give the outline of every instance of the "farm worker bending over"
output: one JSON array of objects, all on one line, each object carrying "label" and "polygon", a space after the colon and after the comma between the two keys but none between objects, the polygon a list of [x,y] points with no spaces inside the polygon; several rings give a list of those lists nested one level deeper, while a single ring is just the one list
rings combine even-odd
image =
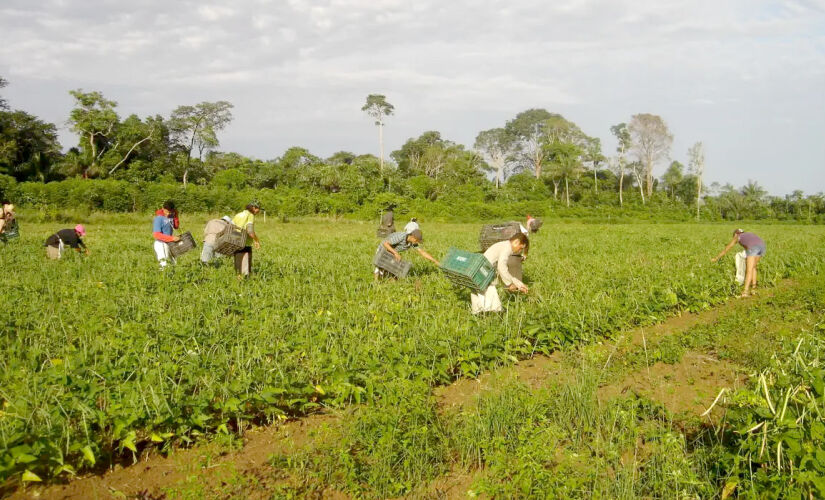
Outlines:
[{"label": "farm worker bending over", "polygon": [[73,248],[76,252],[80,253],[82,249],[86,255],[91,254],[81,239],[86,233],[84,226],[79,224],[72,229],[63,229],[58,231],[47,238],[45,242],[46,254],[49,259],[55,260],[61,258],[63,251],[66,246]]},{"label": "farm worker bending over", "polygon": [[179,222],[174,202],[170,200],[165,202],[161,209],[157,210],[153,222],[154,250],[160,265],[160,269],[164,269],[170,261],[174,264],[176,260],[170,255],[169,247],[167,243],[179,241],[179,237],[173,235],[173,230],[179,228]]},{"label": "farm worker bending over", "polygon": [[527,234],[527,230],[533,233],[537,233],[543,222],[539,219],[537,219],[528,214],[527,213],[526,228],[521,225],[521,229],[523,233]]},{"label": "farm worker bending over", "polygon": [[387,206],[386,211],[382,216],[380,222],[377,232],[378,238],[385,238],[391,234],[396,232],[394,222],[394,215],[393,211],[395,204],[391,204]]},{"label": "farm worker bending over", "polygon": [[751,287],[756,288],[757,282],[757,265],[760,260],[766,253],[766,245],[764,241],[754,233],[745,232],[741,229],[736,229],[733,233],[733,238],[720,254],[710,260],[715,263],[738,243],[745,248],[746,254],[746,267],[744,287],[741,297],[748,297]]},{"label": "farm worker bending over", "polygon": [[240,276],[247,276],[251,274],[252,262],[252,246],[253,242],[256,249],[260,249],[260,243],[257,235],[254,230],[254,218],[261,210],[260,205],[256,202],[250,202],[243,211],[235,215],[231,221],[234,225],[247,231],[247,246],[234,253],[234,262],[236,273]]},{"label": "farm worker bending over", "polygon": [[510,257],[526,249],[529,243],[528,237],[521,233],[517,233],[509,240],[496,243],[489,247],[484,253],[485,258],[496,268],[498,277],[488,287],[484,293],[471,293],[471,300],[472,313],[477,314],[481,312],[498,312],[503,309],[496,289],[496,285],[499,278],[512,291],[519,291],[523,293],[528,293],[528,287],[520,280],[511,275],[508,264]]},{"label": "farm worker bending over", "polygon": [[207,222],[204,231],[204,236],[202,253],[200,259],[202,263],[207,264],[213,260],[214,256],[214,249],[217,237],[232,221],[227,215],[219,219],[213,219]]},{"label": "farm worker bending over", "polygon": [[403,231],[407,233],[410,233],[415,230],[420,229],[420,227],[417,221],[417,217],[412,217],[408,223],[404,227]]},{"label": "farm worker bending over", "polygon": [[[426,251],[417,246],[423,242],[423,236],[420,229],[416,229],[409,233],[403,232],[397,232],[393,233],[387,237],[380,243],[379,248],[383,246],[386,250],[392,254],[396,261],[401,261],[401,257],[400,253],[414,247],[421,256],[439,266],[439,262]],[[375,266],[374,273],[375,282],[387,273],[383,270]]]},{"label": "farm worker bending over", "polygon": [[0,241],[7,243],[9,239],[19,237],[17,222],[14,212],[14,206],[9,200],[2,200],[2,212],[0,212]]}]

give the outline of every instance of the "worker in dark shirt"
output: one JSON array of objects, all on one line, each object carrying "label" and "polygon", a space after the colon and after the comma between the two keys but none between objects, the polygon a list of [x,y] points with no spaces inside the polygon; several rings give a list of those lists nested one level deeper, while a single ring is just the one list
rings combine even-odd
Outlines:
[{"label": "worker in dark shirt", "polygon": [[79,224],[72,229],[63,229],[58,231],[47,238],[45,242],[46,254],[49,259],[55,260],[61,258],[64,248],[68,247],[72,248],[79,253],[82,250],[87,255],[91,254],[81,238],[86,234],[84,226]]}]

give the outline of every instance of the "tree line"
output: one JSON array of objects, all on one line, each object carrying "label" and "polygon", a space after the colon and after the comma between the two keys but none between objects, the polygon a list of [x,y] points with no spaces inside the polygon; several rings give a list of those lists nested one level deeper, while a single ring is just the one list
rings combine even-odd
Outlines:
[{"label": "tree line", "polygon": [[[341,151],[323,159],[300,147],[291,147],[280,157],[266,161],[220,150],[219,133],[232,123],[232,103],[221,101],[178,106],[166,117],[159,114],[142,118],[134,114],[121,118],[117,103],[97,91],[70,90],[75,103],[66,122],[79,141],[64,154],[57,139],[57,127],[21,110],[12,110],[0,95],[0,190],[26,192],[29,204],[60,204],[50,189],[30,185],[74,180],[105,181],[99,191],[108,192],[120,183],[132,194],[130,203],[114,203],[115,211],[141,208],[134,190],[148,192],[147,184],[179,185],[185,195],[187,185],[216,190],[282,190],[305,199],[328,200],[303,210],[283,210],[294,213],[356,213],[369,203],[414,201],[459,209],[462,204],[539,205],[540,212],[579,207],[600,207],[605,210],[669,208],[705,219],[777,218],[781,219],[825,220],[825,198],[822,193],[810,195],[798,191],[783,197],[771,196],[754,181],[740,187],[703,184],[705,161],[703,144],[699,140],[687,151],[685,163],[672,159],[673,135],[662,117],[643,112],[609,128],[618,145],[609,155],[604,152],[599,138],[585,133],[576,123],[544,109],[525,109],[499,127],[479,132],[471,149],[446,138],[437,131],[427,131],[407,141],[384,161],[383,130],[395,109],[382,94],[370,94],[361,109],[376,123],[379,137],[379,156]],[[111,209],[99,202],[93,208]],[[0,89],[9,83],[0,77]]]}]

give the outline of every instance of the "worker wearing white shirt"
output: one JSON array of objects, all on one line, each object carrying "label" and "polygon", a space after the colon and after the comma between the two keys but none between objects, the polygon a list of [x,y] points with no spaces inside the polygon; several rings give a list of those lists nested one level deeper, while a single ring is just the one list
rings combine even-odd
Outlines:
[{"label": "worker wearing white shirt", "polygon": [[496,243],[488,248],[484,253],[485,258],[497,269],[497,277],[483,293],[471,293],[471,307],[473,315],[482,312],[500,312],[502,308],[496,287],[499,279],[512,291],[517,291],[528,294],[528,287],[519,279],[511,275],[509,268],[509,260],[512,255],[520,252],[528,246],[528,238],[522,233],[518,233],[509,240]]},{"label": "worker wearing white shirt", "polygon": [[418,218],[414,217],[405,225],[404,230],[404,232],[409,233],[413,232],[412,231],[420,229],[418,222],[417,224],[417,219]]}]

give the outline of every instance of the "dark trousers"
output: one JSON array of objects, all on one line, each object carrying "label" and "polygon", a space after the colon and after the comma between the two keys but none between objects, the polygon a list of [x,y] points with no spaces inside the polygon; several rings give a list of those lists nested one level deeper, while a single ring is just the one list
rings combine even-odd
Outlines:
[{"label": "dark trousers", "polygon": [[234,253],[234,266],[237,273],[243,275],[247,275],[251,274],[252,264],[252,246],[248,246]]}]

